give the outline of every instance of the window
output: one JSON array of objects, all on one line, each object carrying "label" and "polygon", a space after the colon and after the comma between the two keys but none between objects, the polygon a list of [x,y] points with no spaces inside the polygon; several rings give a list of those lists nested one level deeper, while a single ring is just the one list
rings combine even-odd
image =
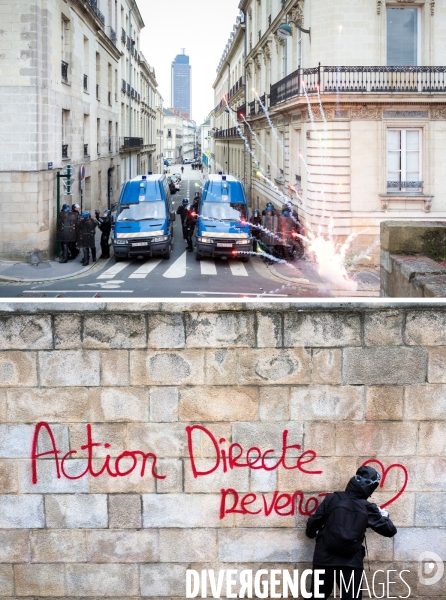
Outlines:
[{"label": "window", "polygon": [[422,191],[423,184],[422,180],[421,157],[421,129],[388,129],[387,134],[387,186],[388,192],[418,192]]},{"label": "window", "polygon": [[419,27],[418,23],[419,15],[419,10],[416,8],[387,8],[387,66],[417,66],[419,62]]}]

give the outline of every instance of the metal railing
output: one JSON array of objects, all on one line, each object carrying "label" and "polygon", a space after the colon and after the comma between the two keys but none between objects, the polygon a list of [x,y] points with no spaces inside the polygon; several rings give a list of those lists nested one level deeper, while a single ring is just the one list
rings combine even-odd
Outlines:
[{"label": "metal railing", "polygon": [[[228,101],[232,99],[237,93],[239,91],[244,88],[243,76],[239,78],[239,79],[226,95],[226,98]],[[227,105],[224,99],[222,99],[219,104],[215,107],[214,112],[215,113],[217,113],[220,109]]]},{"label": "metal railing", "polygon": [[68,63],[64,61],[61,61],[61,73],[62,81],[67,82],[68,80]]},{"label": "metal railing", "polygon": [[84,157],[85,157],[89,156],[88,151],[88,144],[84,144]]},{"label": "metal railing", "polygon": [[126,83],[124,79],[122,79],[121,84],[121,90],[122,92],[126,92]]},{"label": "metal railing", "polygon": [[254,100],[248,104],[249,108],[249,116],[254,116],[256,113],[256,101]]},{"label": "metal railing", "polygon": [[84,74],[83,77],[83,87],[84,91],[88,91],[88,75]]},{"label": "metal railing", "polygon": [[107,29],[107,35],[114,45],[116,45],[117,41],[117,36],[115,30],[110,26],[108,26]]},{"label": "metal railing", "polygon": [[68,144],[62,144],[62,159],[64,159],[68,158]]},{"label": "metal railing", "polygon": [[126,91],[129,96],[131,92],[131,87],[129,83],[127,83],[127,87]]},{"label": "metal railing", "polygon": [[322,94],[369,93],[410,93],[414,94],[427,93],[446,93],[446,67],[390,67],[380,66],[324,67],[320,65],[318,67],[307,69],[299,69],[271,86],[270,99],[270,105],[272,106],[293,97],[305,95],[305,88],[309,95],[318,93]]},{"label": "metal railing", "polygon": [[102,23],[103,24],[105,24],[105,18],[103,14],[99,9],[97,5],[97,0],[85,0],[92,9]]},{"label": "metal railing", "polygon": [[387,181],[387,190],[389,193],[404,192],[412,193],[417,192],[422,192],[423,188],[423,181]]},{"label": "metal railing", "polygon": [[[266,98],[266,94],[263,94],[260,98],[260,100],[264,107],[267,108],[266,103],[267,99]],[[262,106],[261,105],[258,101],[257,114],[262,114],[263,112]]]},{"label": "metal railing", "polygon": [[120,138],[120,149],[123,150],[131,149],[136,148],[140,148],[143,144],[143,138],[135,137],[122,137],[124,138]]},{"label": "metal railing", "polygon": [[236,127],[235,127],[224,130],[220,130],[215,132],[214,135],[215,138],[226,138],[239,137],[239,135]]}]

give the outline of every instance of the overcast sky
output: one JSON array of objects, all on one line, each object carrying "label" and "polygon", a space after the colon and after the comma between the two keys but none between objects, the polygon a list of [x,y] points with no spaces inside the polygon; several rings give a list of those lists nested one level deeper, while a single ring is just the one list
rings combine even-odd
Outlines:
[{"label": "overcast sky", "polygon": [[145,24],[141,34],[141,49],[150,65],[154,66],[159,87],[166,109],[170,104],[170,82],[171,64],[177,54],[181,53],[183,47],[189,56],[192,69],[192,118],[200,125],[214,107],[214,99],[212,85],[216,77],[216,69],[239,12],[238,5],[241,0],[178,0],[156,1],[138,0],[138,6]]}]

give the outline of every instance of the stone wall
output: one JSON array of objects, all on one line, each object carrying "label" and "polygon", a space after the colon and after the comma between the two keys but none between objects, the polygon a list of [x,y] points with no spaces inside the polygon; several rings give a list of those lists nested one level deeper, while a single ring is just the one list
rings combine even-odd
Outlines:
[{"label": "stone wall", "polygon": [[[411,588],[411,598],[446,598],[446,578],[431,587],[418,583],[417,560],[421,551],[434,551],[446,561],[446,419],[446,310],[438,305],[250,304],[0,304],[0,309],[0,596],[11,598],[184,598],[186,569],[301,569],[311,561],[314,542],[305,537],[306,512],[320,502],[324,493],[343,488],[358,466],[373,458],[386,479],[375,500],[380,504],[391,501],[403,487],[403,494],[387,507],[399,531],[395,539],[367,535],[371,570],[408,569],[405,578]],[[298,463],[291,457],[307,452],[299,470],[235,468],[224,474],[222,464],[210,475],[193,478],[186,428],[197,423],[213,433],[217,446],[228,449],[222,438],[238,443],[244,448],[276,449],[265,461],[271,467],[281,455],[283,430],[289,431],[287,444],[302,446],[288,451],[288,467]],[[37,458],[34,484],[32,466],[33,438],[38,422],[47,422],[60,455],[77,450],[63,462],[58,479],[54,454]],[[201,429],[193,438],[193,455],[197,470],[211,470],[216,463],[215,448],[209,435]],[[223,489],[233,488],[241,498],[249,493],[246,508],[260,514],[220,513]],[[292,494],[297,491],[297,510],[275,510],[265,517],[262,493],[268,507],[277,491]],[[116,460],[125,451],[153,452],[157,458],[155,478],[152,473],[153,458],[147,460],[145,476],[140,477],[141,455],[135,455],[139,466],[131,472],[132,458]],[[47,429],[41,429],[34,452],[41,455],[54,449]],[[92,441],[98,443],[90,466],[87,457],[87,424],[91,425]],[[128,476],[96,475],[104,465]],[[401,584],[393,587],[394,596],[407,596],[407,588]],[[235,495],[226,496],[226,509],[231,508]]]}]

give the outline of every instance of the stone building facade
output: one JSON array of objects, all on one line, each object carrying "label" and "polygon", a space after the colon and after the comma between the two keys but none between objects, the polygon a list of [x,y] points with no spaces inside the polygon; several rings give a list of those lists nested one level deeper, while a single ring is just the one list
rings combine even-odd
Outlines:
[{"label": "stone building facade", "polygon": [[184,133],[183,128],[183,118],[177,110],[173,109],[163,109],[164,121],[164,129],[163,134],[164,138],[163,142],[164,148],[164,154],[167,159],[175,164],[181,163],[183,159],[183,137]]},{"label": "stone building facade", "polygon": [[[0,244],[0,257],[26,260],[31,252],[38,251],[44,260],[54,254],[56,218],[56,171],[69,164],[76,168],[73,197],[62,197],[62,201],[77,202],[86,210],[92,211],[112,206],[117,201],[122,182],[128,177],[138,175],[142,163],[149,164],[156,151],[155,141],[149,137],[156,115],[147,102],[155,97],[156,81],[153,68],[148,66],[140,52],[140,31],[144,26],[137,7],[129,0],[113,3],[109,0],[68,1],[42,0],[34,4],[20,0],[16,3],[4,2],[0,5],[2,26],[0,45],[2,64],[0,75],[1,118],[0,130],[3,142],[0,149],[0,201],[2,213]],[[83,163],[86,171],[85,187],[81,194],[79,171]],[[143,87],[151,89],[149,97],[140,95]]]},{"label": "stone building facade", "polygon": [[[242,0],[239,5],[246,19],[246,51],[245,62],[247,117],[255,136],[245,127],[259,163],[245,152],[248,167],[245,180],[254,206],[263,206],[269,199],[279,205],[288,197],[297,207],[306,229],[328,231],[327,225],[333,218],[333,233],[341,240],[353,233],[360,235],[353,243],[356,250],[364,250],[378,240],[380,222],[390,218],[431,220],[445,217],[446,197],[439,173],[444,160],[446,100],[445,36],[446,14],[433,0],[414,2],[369,0],[357,6],[345,1],[334,3],[328,0]],[[242,40],[235,35],[225,54],[241,52]],[[287,23],[293,35],[283,40],[276,32]],[[270,127],[254,89],[266,104],[274,129]],[[216,156],[233,140],[216,141]],[[221,63],[218,76],[223,77],[228,65]],[[221,91],[217,85],[215,103],[221,102]],[[221,113],[216,112],[217,129]],[[295,24],[311,33],[302,32]]]},{"label": "stone building facade", "polygon": [[[367,533],[370,568],[365,575],[390,569],[390,597],[442,599],[446,596],[446,577],[430,587],[418,579],[418,556],[425,550],[446,558],[444,497],[446,492],[445,401],[446,312],[438,304],[415,306],[394,303],[386,305],[305,305],[256,303],[236,304],[134,304],[98,302],[81,306],[53,304],[0,304],[0,541],[1,595],[10,598],[185,598],[186,569],[304,569],[311,561],[314,542],[305,537],[306,507],[314,509],[325,493],[342,488],[358,467],[368,460],[383,474],[383,485],[372,498],[387,508],[399,531],[391,540]],[[269,452],[270,467],[282,454],[283,431],[288,431],[288,443],[314,453],[314,459],[304,465],[311,474],[281,467],[271,471],[235,468],[224,473],[222,465],[207,476],[193,477],[187,427],[200,424],[193,437],[193,455],[198,471],[210,470],[216,465],[216,450],[209,432],[226,448],[223,439]],[[118,456],[131,451],[156,454],[158,479],[153,476],[149,459],[144,477],[122,456],[118,466],[121,476],[98,475],[110,455],[109,468],[114,472]],[[36,457],[34,479],[31,455],[37,423],[48,423],[37,436],[34,455],[52,451],[50,429],[61,458],[69,451],[58,479],[54,454]],[[221,513],[223,490],[231,488],[246,501],[247,513]],[[86,471],[87,424],[97,446],[91,463],[97,477]],[[262,507],[273,502],[276,490],[283,508],[266,516]],[[300,501],[290,512],[283,504],[295,492]],[[378,573],[375,581],[378,597],[387,574]],[[396,574],[404,569],[411,595]],[[296,462],[288,451],[288,468]],[[223,508],[232,507],[233,494]]]}]

